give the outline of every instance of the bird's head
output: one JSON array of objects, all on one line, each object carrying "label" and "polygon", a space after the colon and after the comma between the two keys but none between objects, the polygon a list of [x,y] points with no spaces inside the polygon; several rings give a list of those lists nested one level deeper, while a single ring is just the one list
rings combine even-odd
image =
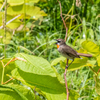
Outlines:
[{"label": "bird's head", "polygon": [[57,42],[56,43],[58,49],[61,45],[65,45],[66,44],[64,40],[62,39],[56,39]]}]

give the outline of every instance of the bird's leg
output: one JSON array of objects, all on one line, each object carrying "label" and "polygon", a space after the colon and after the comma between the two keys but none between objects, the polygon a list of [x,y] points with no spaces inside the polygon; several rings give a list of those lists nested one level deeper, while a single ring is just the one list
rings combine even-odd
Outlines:
[{"label": "bird's leg", "polygon": [[65,69],[68,69],[68,63],[69,59],[67,59],[67,61]]},{"label": "bird's leg", "polygon": [[68,65],[66,65],[67,70],[68,68],[72,63],[74,60]]}]

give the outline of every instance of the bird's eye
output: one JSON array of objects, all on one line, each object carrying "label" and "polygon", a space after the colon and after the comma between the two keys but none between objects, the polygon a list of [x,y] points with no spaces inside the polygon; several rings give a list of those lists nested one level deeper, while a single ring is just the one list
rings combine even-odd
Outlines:
[{"label": "bird's eye", "polygon": [[58,40],[58,43],[62,42]]}]

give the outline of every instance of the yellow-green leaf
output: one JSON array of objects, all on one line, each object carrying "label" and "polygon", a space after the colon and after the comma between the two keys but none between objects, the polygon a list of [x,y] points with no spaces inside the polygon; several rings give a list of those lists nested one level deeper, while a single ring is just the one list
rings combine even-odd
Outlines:
[{"label": "yellow-green leaf", "polygon": [[54,66],[58,64],[59,63],[61,62],[59,61],[63,61],[64,62],[66,58],[64,57],[60,57],[55,59],[51,62],[51,66]]},{"label": "yellow-green leaf", "polygon": [[100,50],[99,51],[99,46],[93,42],[88,40],[83,42],[81,43],[83,44],[81,44],[83,48],[83,49],[88,50],[86,51],[94,55],[95,56],[97,56],[98,55]]},{"label": "yellow-green leaf", "polygon": [[10,42],[12,34],[8,32],[7,31],[5,36],[4,29],[0,29],[0,36],[3,36],[3,38],[0,38],[0,42],[4,42],[2,43],[7,44]]},{"label": "yellow-green leaf", "polygon": [[24,0],[9,0],[7,1],[11,6],[15,6],[19,5],[24,4]]},{"label": "yellow-green leaf", "polygon": [[43,12],[45,11],[41,11],[41,9],[39,7],[26,5],[27,6],[21,5],[17,6],[8,7],[7,12],[9,15],[15,15],[22,14],[23,17],[23,14],[26,14],[26,17],[29,16],[31,17],[31,15],[33,19],[37,19],[41,17],[41,16],[45,16],[48,15]]}]

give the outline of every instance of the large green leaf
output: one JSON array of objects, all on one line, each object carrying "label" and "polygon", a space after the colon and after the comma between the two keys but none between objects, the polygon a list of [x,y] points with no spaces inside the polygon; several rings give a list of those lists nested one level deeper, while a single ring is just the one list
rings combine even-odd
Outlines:
[{"label": "large green leaf", "polygon": [[[33,19],[37,19],[41,17],[42,16],[46,16],[46,14],[42,11],[41,11],[39,7],[26,5],[27,6],[21,5],[17,6],[14,6],[10,7],[12,6],[8,7],[7,12],[7,14],[11,15],[15,15],[22,14],[22,18],[24,13],[24,16],[26,13],[26,18],[29,16],[33,16]],[[20,18],[21,18],[21,17],[20,16]]]},{"label": "large green leaf", "polygon": [[[19,69],[16,69],[12,71],[12,76],[16,79],[22,82],[22,84],[24,84],[34,89],[41,94],[42,91],[42,95],[43,95],[49,100],[62,100],[66,99],[65,85],[61,84],[57,79],[56,77],[52,77],[48,75],[39,75],[27,72],[25,72]],[[73,100],[74,97],[74,100],[78,100],[76,99],[80,96],[79,95],[77,92],[73,91],[70,90],[70,100]]]},{"label": "large green leaf", "polygon": [[49,75],[55,77],[56,76],[52,68],[51,67],[51,66],[48,61],[40,57],[29,55],[23,53],[19,53],[14,56],[17,57],[23,58],[27,61],[26,62],[20,61],[16,60],[18,61],[15,61],[16,66],[22,70],[26,72],[28,72],[40,75]]},{"label": "large green leaf", "polygon": [[[26,88],[20,85],[14,84],[8,84],[6,85],[0,85],[0,100],[35,100],[35,95],[34,94],[30,92],[31,91]],[[39,100],[39,99],[38,98],[38,100]]]},{"label": "large green leaf", "polygon": [[[15,29],[19,27],[22,23],[19,19],[15,19],[15,20],[11,22],[8,24],[6,25],[11,29]],[[8,15],[7,16],[7,22],[14,18],[14,16]]]},{"label": "large green leaf", "polygon": [[[22,83],[23,84],[24,84],[34,89],[40,93],[41,93],[42,92],[47,99],[50,100],[62,100],[66,99],[66,93],[65,84],[61,84],[58,80],[52,68],[51,69],[51,65],[44,59],[40,57],[33,56],[21,53],[17,54],[16,53],[15,57],[20,57],[25,59],[26,61],[27,62],[19,61],[15,61],[16,66],[17,68],[11,71],[13,72],[11,72],[13,77],[14,78],[21,81]],[[74,94],[77,94],[76,91]],[[73,98],[75,97],[73,94],[73,97]],[[70,93],[72,94],[74,93]],[[69,95],[71,96],[72,96],[72,95]],[[40,91],[41,89],[41,92]]]},{"label": "large green leaf", "polygon": [[[12,29],[14,29],[20,26],[22,23],[19,19],[15,19],[15,20],[6,25],[8,27]],[[0,12],[0,26],[4,25],[3,24],[4,12]],[[7,15],[6,14],[7,20],[7,22],[13,19],[14,17],[15,16]]]},{"label": "large green leaf", "polygon": [[91,41],[87,41],[89,40],[82,42],[82,47],[86,50],[88,50],[86,51],[94,55],[95,56],[96,56],[100,53],[99,46],[93,42]]}]

